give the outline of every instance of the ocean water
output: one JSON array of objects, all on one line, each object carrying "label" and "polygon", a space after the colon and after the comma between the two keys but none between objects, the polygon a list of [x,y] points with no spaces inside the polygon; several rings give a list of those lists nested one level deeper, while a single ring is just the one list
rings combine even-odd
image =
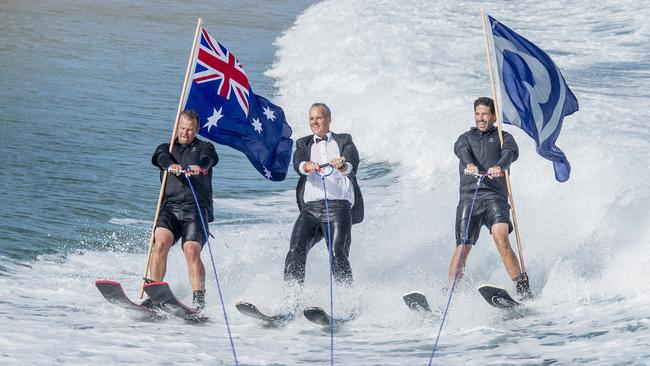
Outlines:
[{"label": "ocean water", "polygon": [[[457,136],[472,125],[472,100],[490,92],[478,3],[471,1],[386,1],[172,2],[117,1],[105,2],[29,0],[0,2],[0,119],[4,178],[0,183],[0,365],[177,364],[232,365],[233,359],[212,271],[208,263],[208,323],[196,327],[175,319],[146,323],[104,300],[93,285],[96,278],[120,280],[131,297],[136,299],[158,190],[158,175],[148,159],[156,145],[169,140],[197,15],[203,16],[207,30],[233,51],[245,67],[255,91],[283,105],[296,139],[309,133],[306,110],[316,100],[331,105],[334,131],[351,133],[363,159],[359,174],[366,204],[366,221],[354,227],[351,261],[356,283],[354,290],[334,292],[336,315],[355,309],[360,316],[335,334],[335,365],[427,365],[439,325],[407,310],[400,296],[411,289],[425,292],[433,306],[442,307],[447,298],[438,291],[445,283],[448,262],[454,247],[453,225],[457,196],[457,161],[451,150]],[[566,119],[558,143],[573,166],[569,182],[555,182],[551,164],[537,156],[533,143],[520,131],[507,126],[522,150],[511,174],[527,269],[537,300],[517,312],[505,312],[487,306],[474,288],[486,281],[513,289],[486,230],[468,260],[467,275],[453,300],[433,365],[650,365],[650,264],[649,175],[645,165],[650,152],[650,127],[644,116],[650,108],[650,11],[638,1],[572,2],[484,1],[487,12],[550,53],[580,102],[580,111]],[[216,221],[211,225],[213,250],[240,365],[324,365],[330,363],[330,335],[301,318],[282,329],[266,329],[235,312],[234,303],[246,299],[270,314],[283,308],[282,270],[292,226],[298,214],[293,190],[297,177],[292,171],[284,182],[269,183],[236,151],[217,145],[220,160],[214,179]],[[327,256],[322,243],[311,251],[301,305],[329,307]],[[182,301],[192,300],[183,258],[177,247],[170,253],[167,280]]]}]

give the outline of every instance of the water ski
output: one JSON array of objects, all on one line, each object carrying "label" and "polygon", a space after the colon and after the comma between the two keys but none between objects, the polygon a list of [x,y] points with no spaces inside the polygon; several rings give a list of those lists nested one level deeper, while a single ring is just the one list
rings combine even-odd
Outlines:
[{"label": "water ski", "polygon": [[511,308],[515,306],[520,305],[520,303],[513,299],[508,293],[505,289],[491,285],[485,284],[486,285],[481,285],[478,289],[481,294],[486,301],[491,305],[498,308],[505,309]]},{"label": "water ski", "polygon": [[356,315],[352,314],[345,318],[333,318],[323,309],[319,307],[308,307],[304,309],[303,313],[306,319],[310,321],[323,327],[329,327],[333,323],[335,329],[342,325],[354,319]]},{"label": "water ski", "polygon": [[425,295],[422,293],[417,291],[413,291],[403,295],[402,297],[406,305],[411,309],[415,311],[422,311],[431,313],[432,312]]},{"label": "water ski", "polygon": [[190,308],[177,299],[166,282],[152,282],[145,285],[144,289],[147,294],[160,309],[170,314],[190,322],[194,322],[198,323],[207,321],[209,319],[202,315],[199,309]]},{"label": "water ski", "polygon": [[98,289],[105,299],[111,303],[129,310],[135,311],[142,314],[146,317],[155,318],[161,318],[160,314],[153,308],[143,306],[134,302],[127,296],[119,282],[108,280],[96,280],[95,284]]},{"label": "water ski", "polygon": [[290,313],[270,316],[263,313],[254,305],[248,302],[240,301],[235,306],[238,311],[244,315],[262,321],[263,326],[268,327],[278,327],[286,325],[290,321],[294,319],[294,314]]}]

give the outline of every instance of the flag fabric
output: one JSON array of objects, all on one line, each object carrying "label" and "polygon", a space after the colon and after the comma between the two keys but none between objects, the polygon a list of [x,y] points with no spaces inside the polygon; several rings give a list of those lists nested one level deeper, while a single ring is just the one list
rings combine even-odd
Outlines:
[{"label": "flag fabric", "polygon": [[242,64],[222,45],[203,28],[197,45],[183,108],[193,110],[199,115],[200,135],[212,141],[229,146],[244,153],[255,168],[267,179],[279,182],[285,178],[290,161],[293,142],[291,138],[292,131],[286,120],[283,109],[261,96],[254,94]]},{"label": "flag fabric", "polygon": [[563,182],[569,179],[571,167],[564,153],[555,144],[562,126],[563,118],[577,111],[579,107],[577,99],[567,85],[560,71],[549,56],[537,46],[490,16],[488,16],[496,65],[497,87],[503,122],[519,127],[535,140],[538,154],[553,162],[556,180]]}]

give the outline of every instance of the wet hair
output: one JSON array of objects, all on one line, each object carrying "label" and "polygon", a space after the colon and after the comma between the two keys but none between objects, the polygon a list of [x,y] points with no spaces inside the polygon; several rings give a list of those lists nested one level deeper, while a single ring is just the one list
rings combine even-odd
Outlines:
[{"label": "wet hair", "polygon": [[195,111],[191,110],[186,110],[182,112],[181,112],[179,116],[179,121],[181,117],[185,117],[187,119],[192,120],[194,121],[198,131],[199,127],[199,117],[197,113]]},{"label": "wet hair", "polygon": [[331,119],[331,113],[330,109],[326,104],[322,103],[313,103],[310,108],[310,110],[316,107],[322,108],[324,110],[325,114],[326,117]]},{"label": "wet hair", "polygon": [[493,99],[488,97],[480,97],[474,101],[474,111],[480,105],[486,106],[489,107],[490,111],[493,115],[496,115],[494,103]]}]

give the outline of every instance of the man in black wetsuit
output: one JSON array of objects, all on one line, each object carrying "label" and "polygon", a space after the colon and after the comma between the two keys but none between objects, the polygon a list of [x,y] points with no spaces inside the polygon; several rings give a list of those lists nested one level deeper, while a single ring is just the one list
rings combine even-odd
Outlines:
[{"label": "man in black wetsuit", "polygon": [[[212,186],[212,168],[218,163],[218,156],[213,145],[209,142],[196,139],[196,135],[199,129],[198,115],[192,111],[185,111],[180,114],[176,140],[171,155],[169,153],[169,143],[158,145],[152,157],[152,163],[161,169],[161,179],[165,170],[169,172],[164,194],[164,198],[154,232],[154,245],[151,263],[150,278],[155,281],[162,281],[166,272],[167,255],[172,246],[181,238],[181,247],[187,263],[190,282],[193,290],[193,304],[203,309],[205,305],[205,269],[200,256],[203,246],[207,240],[203,233],[203,228],[190,187],[182,171],[187,170],[199,203],[206,230],[208,223],[213,221]],[[143,305],[151,305],[151,300],[147,299]],[[201,173],[204,169],[206,174]]]},{"label": "man in black wetsuit", "polygon": [[[507,187],[503,172],[518,158],[518,148],[513,136],[503,130],[503,145],[501,146],[497,128],[494,124],[497,118],[492,98],[483,97],[474,101],[474,114],[476,126],[459,136],[453,149],[459,159],[460,187],[460,198],[456,214],[456,248],[449,267],[448,280],[449,287],[454,280],[460,259],[461,262],[459,280],[462,276],[467,257],[478,238],[481,226],[486,226],[491,233],[506,270],[516,285],[517,292],[525,299],[529,299],[531,295],[527,273],[521,273],[519,262],[511,247],[508,237],[513,228],[510,218]],[[475,204],[470,221],[469,216],[473,196],[476,189],[477,178],[472,174],[487,173],[488,177],[483,180],[478,190]],[[468,221],[470,225],[466,242],[464,239]]]},{"label": "man in black wetsuit", "polygon": [[294,225],[291,237],[289,250],[285,261],[284,278],[289,285],[300,285],[304,282],[306,261],[309,250],[323,238],[327,239],[327,219],[322,178],[317,173],[321,164],[330,163],[334,168],[333,173],[325,178],[331,230],[331,243],[333,250],[333,277],[339,285],[350,286],[353,280],[352,272],[348,258],[351,242],[351,226],[362,221],[364,213],[362,196],[356,178],[356,174],[359,162],[359,154],[349,134],[339,134],[330,132],[331,114],[329,107],[322,103],[316,103],[311,106],[309,113],[309,124],[313,135],[306,136],[297,140],[293,160],[294,168],[300,177],[296,189],[296,196],[300,213]]}]

